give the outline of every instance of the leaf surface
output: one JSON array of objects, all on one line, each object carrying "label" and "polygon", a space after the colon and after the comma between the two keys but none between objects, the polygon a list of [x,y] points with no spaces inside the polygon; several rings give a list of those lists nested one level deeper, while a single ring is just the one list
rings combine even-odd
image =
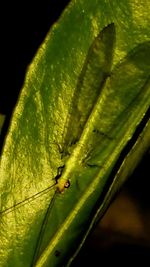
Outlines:
[{"label": "leaf surface", "polygon": [[61,266],[67,264],[71,255],[75,252],[81,241],[84,237],[96,213],[96,206],[100,199],[111,172],[117,161],[121,152],[132,137],[137,127],[143,118],[150,104],[150,70],[149,57],[150,53],[148,4],[143,4],[140,0],[138,7],[135,1],[102,1],[72,1],[56,25],[51,29],[30,66],[28,70],[22,92],[14,113],[4,146],[1,158],[0,173],[1,211],[1,232],[0,259],[2,267],[55,266]]}]

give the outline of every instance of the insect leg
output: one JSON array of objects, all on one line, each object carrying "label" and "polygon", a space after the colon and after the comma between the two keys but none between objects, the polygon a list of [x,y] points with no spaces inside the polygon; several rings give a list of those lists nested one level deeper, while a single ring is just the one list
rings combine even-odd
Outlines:
[{"label": "insect leg", "polygon": [[54,203],[57,196],[58,192],[56,189],[54,195],[52,198],[50,202],[44,217],[41,227],[38,237],[36,244],[35,251],[31,265],[31,267],[34,267],[37,260],[40,254],[41,245],[42,245],[43,238],[46,228],[49,217]]}]

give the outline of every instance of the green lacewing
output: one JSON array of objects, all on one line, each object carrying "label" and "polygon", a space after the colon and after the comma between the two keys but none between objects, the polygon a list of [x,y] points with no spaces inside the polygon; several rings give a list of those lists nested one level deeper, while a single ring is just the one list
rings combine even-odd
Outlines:
[{"label": "green lacewing", "polygon": [[[70,119],[68,129],[65,137],[64,138],[64,145],[61,152],[59,148],[59,153],[63,155],[60,156],[66,155],[71,148],[81,136],[83,129],[90,114],[94,106],[98,96],[101,90],[106,79],[110,76],[115,40],[115,27],[113,23],[105,27],[96,37],[91,45],[89,49],[78,80],[74,93],[72,100],[72,107]],[[23,205],[25,205],[29,202],[34,200],[44,194],[46,194],[52,189],[56,188],[56,192],[54,195],[59,192],[60,193],[64,192],[64,189],[70,187],[70,181],[68,180],[64,182],[60,187],[59,183],[59,179],[61,176],[64,166],[58,168],[57,174],[54,179],[54,183],[45,189],[40,192],[38,192],[31,196],[17,203],[12,206],[5,209],[0,212],[0,215],[4,215]],[[90,98],[86,98],[86,102],[83,96],[89,94],[91,89],[91,85],[94,92]],[[82,112],[83,106],[85,111],[84,114]],[[97,77],[97,79],[94,78]]]}]

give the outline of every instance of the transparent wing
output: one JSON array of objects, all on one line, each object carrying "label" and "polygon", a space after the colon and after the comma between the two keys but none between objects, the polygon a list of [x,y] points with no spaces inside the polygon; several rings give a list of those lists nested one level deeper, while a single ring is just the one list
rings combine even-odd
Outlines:
[{"label": "transparent wing", "polygon": [[63,140],[62,149],[64,155],[71,152],[75,145],[79,140],[83,131],[85,125],[96,103],[98,97],[106,80],[109,76],[111,71],[115,42],[115,27],[113,23],[103,29],[98,35],[93,42],[88,52],[79,76],[77,84],[73,94],[69,112],[68,117],[66,123],[66,130],[63,134]]}]

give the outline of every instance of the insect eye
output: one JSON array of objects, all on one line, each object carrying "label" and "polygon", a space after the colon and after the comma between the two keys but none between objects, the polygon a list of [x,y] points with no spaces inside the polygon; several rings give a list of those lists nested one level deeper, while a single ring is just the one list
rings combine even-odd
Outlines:
[{"label": "insect eye", "polygon": [[64,185],[64,188],[69,188],[70,187],[70,183],[69,180],[67,180]]}]

